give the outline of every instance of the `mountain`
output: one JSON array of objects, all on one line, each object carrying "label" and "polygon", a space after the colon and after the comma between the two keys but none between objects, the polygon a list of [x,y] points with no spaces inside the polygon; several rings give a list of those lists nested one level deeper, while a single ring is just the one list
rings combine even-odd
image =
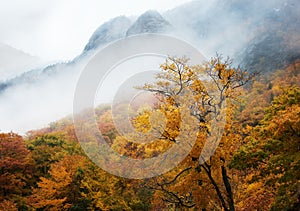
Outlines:
[{"label": "mountain", "polygon": [[150,10],[141,15],[128,30],[126,34],[126,36],[134,35],[138,34],[147,33],[169,33],[173,29],[172,28],[171,24],[162,17],[161,14],[156,11]]},{"label": "mountain", "polygon": [[3,81],[14,77],[19,75],[20,74],[25,71],[27,71],[42,64],[41,60],[37,57],[32,56],[28,54],[7,45],[3,44],[0,43],[0,81]]},{"label": "mountain", "polygon": [[[124,16],[117,17],[110,20],[101,25],[93,34],[84,48],[83,53],[72,60],[72,61],[54,64],[43,68],[38,68],[19,75],[5,82],[0,83],[0,94],[7,89],[16,85],[25,84],[41,83],[42,81],[47,80],[50,76],[64,74],[72,70],[74,74],[78,74],[79,69],[84,66],[91,57],[96,50],[104,46],[109,43],[117,40],[134,34],[149,33],[160,33],[167,32],[173,28],[158,12],[154,11],[147,11],[139,17],[133,22],[128,18]],[[71,66],[73,68],[68,68]]]},{"label": "mountain", "polygon": [[164,16],[173,26],[183,32],[183,36],[197,46],[199,50],[209,57],[217,52],[235,59],[236,64],[240,64],[245,68],[249,70],[257,70],[263,72],[273,71],[279,68],[283,68],[300,57],[300,15],[300,6],[297,0],[275,0],[259,1],[245,0],[241,1],[237,0],[225,0],[227,1],[215,0],[209,2],[200,0],[193,1],[173,9],[165,13]]},{"label": "mountain", "polygon": [[[202,0],[197,0],[188,3],[161,14],[156,11],[150,10],[141,15],[134,20],[124,16],[114,18],[101,25],[93,34],[84,48],[83,53],[68,63],[74,65],[88,60],[92,54],[96,50],[111,42],[124,37],[144,33],[164,33],[171,34],[184,39],[197,47],[202,53],[208,57],[214,56],[216,52],[224,54],[236,59],[236,63],[242,64],[247,69],[257,69],[261,71],[270,71],[282,67],[300,56],[300,45],[299,41],[300,31],[300,20],[299,22],[300,7],[296,0],[268,0],[263,2],[247,0],[243,1],[233,0],[214,0],[209,2]],[[13,79],[5,83],[0,84],[0,91],[17,82],[27,80],[19,80],[20,78],[35,78],[39,79],[42,74],[54,74],[64,70],[63,65],[58,65],[62,68],[57,68],[56,64],[40,70],[18,76],[18,80]]]},{"label": "mountain", "polygon": [[84,52],[89,51],[103,45],[118,39],[125,37],[127,31],[131,24],[131,20],[128,18],[124,16],[120,16],[109,21],[100,26],[93,34],[84,49]]},{"label": "mountain", "polygon": [[112,19],[102,25],[94,32],[89,41],[85,47],[83,54],[89,51],[94,50],[106,44],[125,37],[132,35],[146,33],[166,33],[171,31],[172,27],[170,23],[164,19],[162,15],[156,11],[150,10],[139,16],[136,20],[132,22],[128,17],[122,16]]},{"label": "mountain", "polygon": [[282,1],[280,6],[272,9],[265,18],[261,25],[258,35],[246,45],[245,49],[242,53],[242,58],[241,62],[246,69],[253,70],[257,70],[263,72],[273,71],[277,69],[282,69],[288,65],[293,63],[300,58],[300,7],[298,1],[294,0],[289,0],[287,1]]},{"label": "mountain", "polygon": [[[73,95],[80,72],[97,50],[118,39],[133,35],[145,33],[160,33],[169,34],[189,42],[196,47],[208,58],[218,53],[234,58],[235,64],[239,64],[249,70],[257,70],[263,72],[271,72],[284,67],[300,57],[300,5],[297,0],[269,0],[263,1],[253,0],[214,0],[210,1],[198,0],[185,4],[161,14],[155,11],[148,11],[136,18],[130,18],[122,16],[109,20],[98,28],[90,38],[80,55],[71,61],[50,65],[46,67],[34,69],[1,83],[0,78],[0,118],[9,119],[13,115],[15,119],[11,119],[11,125],[7,121],[4,125],[0,125],[0,129],[21,128],[25,131],[42,123],[46,124],[71,112]],[[37,124],[30,127],[25,119],[30,119]],[[17,105],[24,105],[19,109]]]}]

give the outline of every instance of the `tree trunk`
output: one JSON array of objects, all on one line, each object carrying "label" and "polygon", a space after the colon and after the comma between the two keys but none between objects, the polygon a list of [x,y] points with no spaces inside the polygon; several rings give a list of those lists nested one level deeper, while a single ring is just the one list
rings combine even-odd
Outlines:
[{"label": "tree trunk", "polygon": [[225,166],[221,166],[222,172],[222,176],[223,182],[225,186],[228,197],[229,201],[228,199],[229,209],[231,211],[235,211],[233,196],[233,195],[230,183],[228,179],[227,172]]},{"label": "tree trunk", "polygon": [[221,202],[221,204],[225,211],[230,211],[226,205],[225,199],[224,198],[220,190],[218,185],[212,176],[211,171],[209,165],[206,164],[206,167],[204,163],[204,165],[202,165],[204,169],[207,174],[209,179],[214,187],[214,188],[216,191],[218,197]]}]

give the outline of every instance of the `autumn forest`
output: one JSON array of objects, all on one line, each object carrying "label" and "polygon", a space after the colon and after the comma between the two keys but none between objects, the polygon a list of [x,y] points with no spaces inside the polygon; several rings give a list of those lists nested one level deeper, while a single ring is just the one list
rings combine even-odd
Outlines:
[{"label": "autumn forest", "polygon": [[[47,128],[31,131],[22,136],[13,132],[0,134],[0,211],[31,210],[152,210],[193,210],[197,211],[220,210],[226,211],[279,210],[300,210],[300,86],[300,61],[296,60],[284,68],[268,72],[247,71],[239,67],[234,67],[231,60],[218,55],[201,65],[191,65],[186,57],[178,58],[170,57],[160,67],[160,71],[153,84],[143,84],[135,88],[150,92],[152,108],[142,105],[131,110],[138,115],[131,119],[132,125],[142,135],[145,143],[134,142],[138,138],[136,134],[129,134],[125,137],[118,133],[113,123],[111,105],[99,105],[95,110],[99,129],[108,145],[121,155],[137,159],[144,159],[157,156],[180,142],[191,147],[187,156],[173,169],[161,175],[144,179],[129,179],[115,176],[103,170],[87,156],[77,138],[71,116],[49,124]],[[225,123],[218,144],[207,138],[213,134],[212,121],[215,125]],[[210,158],[201,160],[201,152],[207,141],[212,141]],[[97,144],[86,129],[86,147],[93,148],[102,147]],[[222,112],[226,112],[223,120],[219,122],[215,120]],[[155,140],[147,132],[155,128]],[[166,126],[157,124],[163,116]],[[119,110],[124,109],[120,103]]]}]

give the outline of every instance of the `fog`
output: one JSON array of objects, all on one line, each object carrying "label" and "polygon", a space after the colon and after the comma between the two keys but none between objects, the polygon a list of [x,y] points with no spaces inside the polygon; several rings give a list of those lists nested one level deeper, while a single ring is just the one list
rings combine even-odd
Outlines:
[{"label": "fog", "polygon": [[29,55],[21,51],[0,43],[0,81],[4,81],[13,78],[26,71],[45,65],[45,61],[44,63],[40,58]]},{"label": "fog", "polygon": [[[37,73],[38,80],[27,82],[18,81],[18,83],[0,92],[0,132],[7,132],[12,131],[24,134],[29,130],[47,127],[50,123],[60,119],[72,113],[73,109],[73,99],[77,82],[81,72],[89,61],[96,51],[88,56],[78,60],[74,63],[68,63],[58,64],[49,68],[58,74],[42,74],[42,77]],[[164,62],[165,57],[155,56],[146,56],[135,59],[130,59],[126,60],[109,70],[104,70],[99,67],[99,73],[106,71],[107,73],[102,81],[99,81],[98,93],[95,97],[95,106],[100,104],[111,103],[114,99],[115,94],[121,91],[123,99],[126,99],[126,95],[129,95],[136,90],[132,86],[142,85],[147,82],[154,81],[149,77],[149,73],[146,77],[141,77],[137,80],[129,82],[130,86],[125,87],[121,85],[132,78],[131,77],[140,72],[154,71],[158,71],[160,64]]]},{"label": "fog", "polygon": [[260,0],[245,0],[241,1],[231,0],[224,1],[220,0],[207,1],[201,0],[199,1],[193,1],[182,6],[169,11],[164,14],[164,16],[172,25],[176,26],[175,34],[180,37],[186,40],[198,48],[203,54],[209,58],[219,53],[232,58],[236,58],[246,46],[246,44],[261,33],[264,29],[264,20],[269,17],[271,13],[279,12],[279,8],[284,7],[286,1],[276,0],[258,1]]},{"label": "fog", "polygon": [[104,0],[43,0],[39,1],[35,0],[0,0],[0,42],[4,43],[47,61],[70,60],[79,54],[95,29],[102,23],[114,17],[121,15],[139,15],[149,9],[153,9],[163,11],[189,1],[190,0],[127,0],[129,1],[115,0],[106,1]]},{"label": "fog", "polygon": [[[176,8],[163,14],[164,18],[176,28],[171,34],[188,42],[197,48],[208,58],[215,55],[217,51],[225,56],[238,57],[245,48],[247,43],[255,37],[259,32],[258,28],[261,22],[271,11],[275,11],[283,5],[284,1],[275,1],[271,0],[262,2],[260,1],[245,1],[245,4],[251,4],[251,6],[243,8],[237,8],[233,10],[229,10],[224,2],[220,0],[208,1],[201,0],[192,2],[182,7]],[[88,56],[79,58],[69,63],[58,65],[53,74],[45,74],[41,71],[37,74],[29,82],[24,81],[16,84],[0,92],[0,132],[14,131],[24,134],[26,131],[47,126],[50,123],[72,113],[74,92],[80,73],[95,52],[91,52]],[[121,65],[115,68],[107,77],[100,88],[96,99],[95,104],[110,102],[114,99],[114,95],[125,81],[143,68],[146,62],[138,59]],[[147,66],[157,70],[159,65],[163,60],[158,59],[151,62]],[[240,19],[243,14],[248,17]],[[237,11],[234,13],[228,13],[228,11]],[[140,80],[141,83],[146,81]]]},{"label": "fog", "polygon": [[81,64],[76,66],[72,65],[69,67],[62,67],[67,72],[56,76],[46,76],[40,81],[32,83],[23,83],[11,87],[0,94],[0,128],[1,132],[6,131],[4,132],[12,131],[24,134],[26,131],[48,126],[48,124],[63,117],[72,112],[72,103],[75,86]]}]

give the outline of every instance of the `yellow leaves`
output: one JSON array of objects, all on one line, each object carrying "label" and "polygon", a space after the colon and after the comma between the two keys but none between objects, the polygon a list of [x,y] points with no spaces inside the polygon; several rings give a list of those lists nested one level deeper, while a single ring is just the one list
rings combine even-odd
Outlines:
[{"label": "yellow leaves", "polygon": [[163,65],[160,65],[160,68],[163,70],[167,70],[168,68],[169,67],[165,64],[161,64]]},{"label": "yellow leaves", "polygon": [[205,87],[201,81],[202,80],[196,79],[198,80],[194,80],[191,85],[190,87],[191,89],[199,94],[200,94],[204,91],[206,90]]},{"label": "yellow leaves", "polygon": [[226,64],[220,63],[219,62],[215,64],[214,67],[217,72],[220,72],[221,75],[224,71],[225,69],[226,71],[227,65]]},{"label": "yellow leaves", "polygon": [[288,139],[294,136],[299,136],[300,126],[300,89],[297,87],[292,87],[285,90],[281,95],[274,99],[272,105],[267,110],[267,115],[263,121],[264,125],[264,129],[268,131],[268,134],[275,138],[282,139]]},{"label": "yellow leaves", "polygon": [[[167,97],[166,100],[166,104],[172,106],[174,106],[176,103],[175,99],[173,98],[175,97]],[[171,108],[170,106],[169,108]]]},{"label": "yellow leaves", "polygon": [[189,72],[189,73],[193,74],[193,73],[189,67],[190,66],[184,66],[184,70]]},{"label": "yellow leaves", "polygon": [[154,87],[154,86],[150,84],[146,84],[141,88],[144,89],[153,89]]},{"label": "yellow leaves", "polygon": [[175,103],[170,99],[171,101],[169,105],[168,104],[163,107],[160,108],[162,113],[165,115],[166,125],[164,130],[163,136],[172,140],[174,140],[179,134],[180,133],[181,117],[180,109],[172,105]]},{"label": "yellow leaves", "polygon": [[148,111],[144,111],[143,113],[139,115],[134,119],[133,118],[132,122],[137,131],[143,133],[147,133],[151,128],[150,116],[150,112]]},{"label": "yellow leaves", "polygon": [[170,66],[169,64],[169,69],[174,70],[176,69],[176,67],[174,63],[173,62]]},{"label": "yellow leaves", "polygon": [[80,195],[85,199],[91,202],[88,207],[84,207],[84,209],[89,210],[113,210],[119,207],[123,206],[124,210],[128,210],[128,206],[127,201],[125,201],[122,194],[126,195],[126,191],[131,191],[132,188],[129,187],[120,194],[118,188],[118,183],[122,183],[122,179],[109,174],[98,168],[89,170],[81,183],[80,188],[86,190]]},{"label": "yellow leaves", "polygon": [[86,161],[85,157],[77,155],[72,156],[66,156],[60,161],[52,165],[49,172],[50,174],[50,178],[41,177],[40,179],[41,181],[37,183],[38,187],[33,190],[33,194],[28,200],[33,207],[38,208],[46,208],[50,210],[66,210],[70,207],[70,203],[67,203],[71,200],[70,196],[73,194],[75,184],[73,184],[76,177],[77,171],[79,167],[84,167]]},{"label": "yellow leaves", "polygon": [[168,70],[175,71],[176,71],[177,67],[176,66],[172,61],[172,63],[168,63],[171,61],[166,61],[164,64],[160,65],[160,68],[165,71],[170,71]]},{"label": "yellow leaves", "polygon": [[274,200],[273,196],[273,192],[266,187],[263,182],[259,181],[260,182],[256,182],[249,184],[247,183],[241,186],[239,192],[236,193],[237,203],[237,208],[242,208],[242,209],[247,211],[256,210],[269,210]]},{"label": "yellow leaves", "polygon": [[163,86],[167,87],[170,86],[170,82],[168,81],[159,81],[155,83],[157,84],[155,85],[159,86]]},{"label": "yellow leaves", "polygon": [[200,122],[199,125],[200,128],[205,129],[202,131],[209,132],[210,130],[210,125],[208,123]]}]

